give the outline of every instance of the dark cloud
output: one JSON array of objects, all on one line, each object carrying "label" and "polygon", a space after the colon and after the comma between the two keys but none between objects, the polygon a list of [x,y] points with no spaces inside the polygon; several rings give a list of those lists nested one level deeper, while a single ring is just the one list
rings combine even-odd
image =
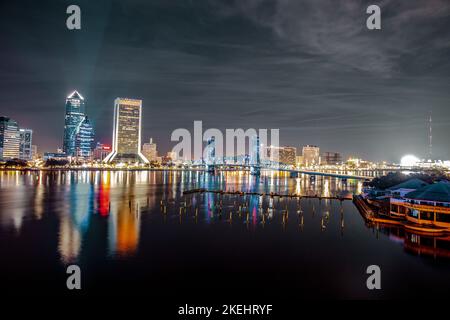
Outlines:
[{"label": "dark cloud", "polygon": [[155,136],[164,152],[170,147],[170,131],[180,127],[191,128],[194,120],[204,120],[204,127],[231,128],[281,128],[281,143],[297,146],[308,143],[319,144],[323,149],[378,159],[397,160],[403,154],[409,152],[425,157],[427,149],[427,115],[432,108],[435,120],[434,135],[435,155],[450,159],[449,143],[446,138],[449,134],[450,70],[450,2],[444,0],[378,1],[382,11],[382,31],[370,31],[365,28],[366,10],[371,1],[302,0],[186,1],[77,1],[82,10],[82,30],[75,32],[65,29],[65,9],[70,2],[64,1],[22,1],[3,3],[0,8],[0,36],[2,43],[0,54],[0,112],[16,119],[24,126],[34,128],[36,141],[42,149],[53,149],[61,145],[64,116],[64,98],[75,87],[87,98],[88,112],[95,124],[98,140],[111,141],[113,99],[119,95],[144,99],[144,139]]}]

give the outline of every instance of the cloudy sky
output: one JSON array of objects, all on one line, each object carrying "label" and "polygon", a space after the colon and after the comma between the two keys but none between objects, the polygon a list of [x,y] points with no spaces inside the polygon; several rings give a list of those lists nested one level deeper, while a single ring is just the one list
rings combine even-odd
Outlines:
[{"label": "cloudy sky", "polygon": [[[65,97],[76,88],[87,99],[87,113],[95,124],[96,140],[110,144],[112,132],[113,100],[118,96],[144,99],[143,140],[154,137],[164,153],[171,147],[170,134],[176,128],[193,128],[193,120],[202,120],[205,128],[279,128],[281,144],[300,147],[304,144],[318,144],[323,151],[337,151],[374,160],[398,161],[403,154],[410,153],[423,157],[427,155],[427,119],[431,109],[433,114],[433,151],[436,158],[450,159],[450,0],[388,0],[380,1],[344,0],[212,0],[46,1],[1,1],[0,8],[0,114],[16,119],[21,126],[34,129],[34,141],[42,152],[53,150],[62,145]],[[79,4],[82,14],[82,30],[72,32],[66,28],[66,9],[69,4]],[[382,12],[382,30],[371,31],[366,28],[366,7],[371,4],[380,5]]]}]

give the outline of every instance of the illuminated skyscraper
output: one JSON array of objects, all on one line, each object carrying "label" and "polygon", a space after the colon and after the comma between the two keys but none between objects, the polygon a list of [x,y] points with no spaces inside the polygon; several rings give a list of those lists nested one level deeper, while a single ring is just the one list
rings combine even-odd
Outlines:
[{"label": "illuminated skyscraper", "polygon": [[66,155],[71,156],[76,156],[76,142],[77,130],[85,117],[85,102],[83,96],[76,91],[74,91],[66,98],[65,111],[65,122],[63,142],[63,151]]},{"label": "illuminated skyscraper", "polygon": [[0,117],[0,159],[5,160],[19,158],[20,141],[20,137],[19,130],[17,122],[9,118],[5,117]]},{"label": "illuminated skyscraper", "polygon": [[94,131],[90,121],[87,116],[86,116],[82,122],[79,125],[76,130],[75,146],[76,148],[76,156],[79,157],[88,158],[92,156],[93,152],[94,135]]},{"label": "illuminated skyscraper", "polygon": [[19,129],[20,141],[19,153],[19,157],[20,159],[28,161],[33,159],[32,146],[32,135],[33,131],[30,129]]},{"label": "illuminated skyscraper", "polygon": [[112,152],[105,158],[105,162],[142,162],[149,163],[148,159],[141,153],[141,129],[142,107],[142,100],[131,99],[127,98],[117,98],[115,101],[114,118],[113,139]]}]

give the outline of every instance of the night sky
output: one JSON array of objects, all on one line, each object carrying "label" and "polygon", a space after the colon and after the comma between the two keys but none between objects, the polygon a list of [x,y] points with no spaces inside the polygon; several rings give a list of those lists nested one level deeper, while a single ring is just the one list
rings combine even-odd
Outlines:
[{"label": "night sky", "polygon": [[[163,153],[175,144],[170,141],[170,133],[177,128],[193,129],[193,120],[203,120],[203,128],[280,128],[280,144],[300,147],[304,144],[318,144],[323,151],[336,151],[373,160],[399,161],[402,155],[409,153],[425,158],[428,148],[427,118],[431,109],[433,114],[433,150],[436,158],[450,159],[450,0],[387,0],[383,1],[337,0],[282,0],[190,1],[186,0],[94,1],[28,1],[17,0],[0,2],[0,113],[18,121],[20,126],[34,129],[34,141],[40,152],[53,151],[62,145],[65,97],[76,88],[86,98],[87,112],[95,125],[96,141],[110,143],[112,138],[113,101],[118,96],[143,99],[143,141],[153,136]],[[82,29],[74,32],[66,28],[66,9],[69,4],[79,4],[82,14]],[[366,9],[369,4],[378,4],[382,11],[382,30],[371,31],[366,28]]]}]

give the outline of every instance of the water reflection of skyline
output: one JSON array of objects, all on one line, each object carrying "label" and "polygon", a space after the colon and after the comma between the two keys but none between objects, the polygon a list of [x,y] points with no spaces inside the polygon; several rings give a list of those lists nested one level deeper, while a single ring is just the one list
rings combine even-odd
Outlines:
[{"label": "water reflection of skyline", "polygon": [[[134,172],[122,171],[65,171],[31,172],[10,171],[2,173],[0,181],[2,211],[0,218],[1,228],[12,228],[16,234],[20,234],[24,223],[41,220],[50,214],[58,216],[58,251],[61,261],[65,264],[75,262],[92,243],[89,232],[106,239],[108,254],[112,257],[129,257],[138,254],[143,218],[160,217],[166,222],[175,217],[178,223],[191,223],[195,210],[199,210],[195,222],[200,221],[205,224],[227,222],[231,224],[244,223],[249,230],[253,230],[272,221],[284,208],[290,212],[286,220],[295,225],[300,232],[305,226],[305,214],[318,215],[318,227],[324,232],[329,228],[330,218],[334,214],[338,215],[341,237],[344,233],[344,209],[329,200],[319,202],[307,200],[298,201],[260,196],[251,196],[222,198],[216,194],[206,193],[196,195],[187,200],[183,196],[183,192],[190,189],[200,188],[230,191],[292,193],[307,195],[333,196],[345,192],[356,193],[362,188],[361,182],[352,180],[344,181],[334,178],[301,176],[293,179],[287,174],[268,173],[260,177],[253,176],[243,172],[225,172],[215,175],[192,171],[138,171]],[[185,210],[190,216],[178,215],[178,209],[183,201],[190,204]],[[91,224],[94,217],[107,227],[97,229]],[[169,207],[166,215],[161,215],[161,201]],[[239,201],[246,211],[242,210],[241,216],[237,216]],[[405,247],[411,242],[405,242]]]}]

